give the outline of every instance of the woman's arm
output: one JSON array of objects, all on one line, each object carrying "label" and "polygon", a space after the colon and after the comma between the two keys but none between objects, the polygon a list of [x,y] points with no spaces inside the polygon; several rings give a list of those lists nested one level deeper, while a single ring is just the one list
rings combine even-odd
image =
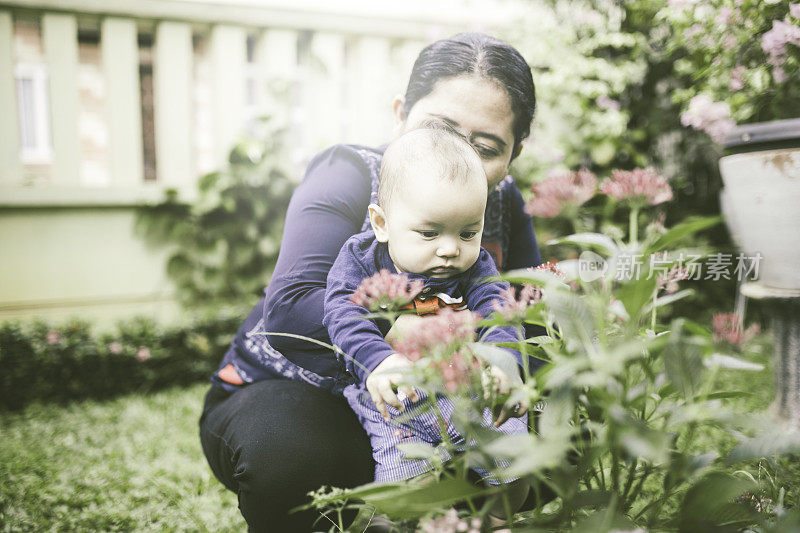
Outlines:
[{"label": "woman's arm", "polygon": [[[327,275],[343,244],[349,237],[360,231],[365,217],[370,194],[370,182],[369,171],[358,155],[343,146],[336,146],[320,154],[310,163],[304,179],[293,194],[287,213],[279,257],[265,294],[263,319],[264,331],[288,333],[309,337],[327,342],[329,336],[322,324],[324,299]],[[331,358],[318,356],[330,353],[318,345],[297,339],[273,335],[269,337],[269,343],[291,361],[305,368],[324,375],[334,375],[336,368],[330,368]]]},{"label": "woman's arm", "polygon": [[511,270],[538,266],[542,262],[532,223],[532,219],[524,210],[525,203],[516,183],[512,181],[511,185],[507,190],[510,197],[510,231],[510,241],[506,269]]}]

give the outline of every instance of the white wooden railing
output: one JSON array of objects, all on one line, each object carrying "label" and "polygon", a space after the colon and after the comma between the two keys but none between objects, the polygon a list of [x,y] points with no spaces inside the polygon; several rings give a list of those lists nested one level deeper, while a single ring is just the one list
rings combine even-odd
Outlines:
[{"label": "white wooden railing", "polygon": [[[458,1],[433,2],[411,1],[402,6],[390,2],[350,0],[341,3],[312,0],[289,2],[153,0],[0,0],[0,133],[0,205],[45,205],[79,203],[134,203],[159,194],[163,185],[188,190],[201,172],[224,165],[226,155],[245,125],[248,106],[245,96],[247,77],[257,80],[259,94],[274,80],[284,80],[292,85],[291,103],[262,99],[263,106],[292,106],[293,155],[298,164],[319,148],[337,142],[380,143],[391,133],[390,101],[393,95],[402,91],[415,56],[429,39],[469,29],[491,29],[493,22],[487,11],[465,10]],[[19,62],[14,49],[14,25],[18,16],[38,18],[49,99],[49,175],[33,186],[24,179],[26,164],[21,158],[19,111],[15,73]],[[81,177],[81,139],[78,133],[82,118],[78,90],[79,57],[78,30],[88,25],[98,30],[105,107],[106,157],[104,186],[89,186]],[[144,181],[142,119],[140,95],[140,35],[152,36],[154,144],[157,164],[155,183]],[[210,154],[199,154],[195,66],[198,58],[193,42],[199,35],[206,40],[210,99]],[[248,63],[248,38],[255,48]],[[298,41],[308,49],[298,51]],[[312,60],[302,57],[304,50]]]}]

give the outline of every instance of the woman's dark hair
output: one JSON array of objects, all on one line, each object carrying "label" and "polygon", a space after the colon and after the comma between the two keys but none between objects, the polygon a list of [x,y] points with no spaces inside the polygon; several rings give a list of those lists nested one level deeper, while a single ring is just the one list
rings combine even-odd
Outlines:
[{"label": "woman's dark hair", "polygon": [[403,112],[406,116],[417,102],[432,92],[436,83],[440,80],[466,74],[475,74],[499,82],[505,89],[509,97],[514,118],[512,127],[516,145],[520,144],[529,134],[535,111],[535,88],[530,68],[519,52],[508,44],[485,34],[477,33],[462,33],[447,39],[438,40],[423,49],[416,60],[411,73],[406,93]]}]

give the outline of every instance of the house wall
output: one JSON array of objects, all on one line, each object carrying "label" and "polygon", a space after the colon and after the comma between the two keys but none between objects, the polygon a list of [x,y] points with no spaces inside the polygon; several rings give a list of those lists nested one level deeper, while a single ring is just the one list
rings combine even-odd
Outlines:
[{"label": "house wall", "polygon": [[[416,55],[429,40],[460,31],[491,28],[493,16],[467,8],[455,9],[456,0],[439,4],[412,0],[406,8],[356,0],[335,3],[306,0],[282,2],[151,0],[0,0],[0,223],[0,319],[81,316],[106,322],[143,312],[169,321],[179,316],[173,290],[164,273],[166,250],[147,248],[132,229],[136,208],[162,199],[165,188],[176,189],[183,200],[191,200],[198,176],[225,165],[227,151],[259,113],[275,113],[286,121],[292,137],[290,156],[298,181],[305,163],[316,151],[336,142],[382,143],[391,135],[390,100],[402,91]],[[46,142],[34,155],[25,151],[19,112],[21,63],[41,75],[46,100],[32,112],[46,115]],[[282,96],[271,90],[283,86]]]}]

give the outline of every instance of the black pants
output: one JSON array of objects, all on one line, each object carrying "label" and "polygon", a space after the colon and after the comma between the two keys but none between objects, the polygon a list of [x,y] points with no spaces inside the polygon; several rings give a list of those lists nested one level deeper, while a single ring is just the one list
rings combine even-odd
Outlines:
[{"label": "black pants", "polygon": [[308,501],[307,493],[322,486],[353,487],[373,480],[374,468],[369,439],[344,399],[304,383],[290,380],[266,380],[246,386],[232,394],[213,386],[207,395],[200,423],[200,436],[203,449],[213,473],[227,488],[237,493],[241,512],[251,531],[289,533],[328,529],[329,523],[320,522],[317,528],[312,527],[320,514],[314,511],[289,514],[290,510]]}]

